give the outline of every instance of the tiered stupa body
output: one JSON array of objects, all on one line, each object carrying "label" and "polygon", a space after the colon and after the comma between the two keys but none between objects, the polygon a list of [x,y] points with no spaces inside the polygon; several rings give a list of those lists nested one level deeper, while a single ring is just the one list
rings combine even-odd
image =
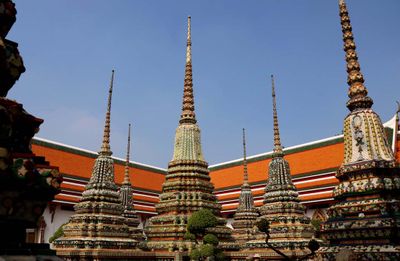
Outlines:
[{"label": "tiered stupa body", "polygon": [[244,248],[246,242],[255,239],[255,232],[254,227],[259,214],[257,210],[254,205],[254,201],[251,189],[251,187],[248,182],[248,172],[246,154],[245,129],[243,129],[243,153],[244,151],[243,163],[244,179],[243,184],[241,187],[241,192],[239,200],[239,205],[236,211],[232,225],[234,229],[233,236],[238,243],[239,243],[241,248]]},{"label": "tiered stupa body", "polygon": [[[305,208],[300,202],[297,190],[292,181],[288,162],[284,159],[284,155],[280,139],[275,96],[274,80],[272,76],[273,117],[274,137],[274,147],[272,159],[269,165],[269,175],[265,191],[263,206],[260,207],[261,218],[266,219],[269,223],[270,227],[269,234],[270,237],[268,242],[280,251],[289,256],[302,256],[308,252],[307,247],[310,240],[314,234],[314,230],[310,222],[310,218],[305,215]],[[261,248],[265,242],[265,236],[263,240],[250,241],[247,245],[251,248]]]},{"label": "tiered stupa body", "polygon": [[125,219],[122,215],[125,208],[122,206],[118,187],[114,181],[114,167],[109,143],[110,135],[110,113],[114,71],[113,72],[110,87],[104,132],[103,141],[99,154],[94,164],[91,177],[83,193],[80,202],[75,205],[75,212],[64,227],[64,236],[56,240],[54,244],[58,255],[67,260],[86,260],[85,258],[94,258],[98,260],[108,259],[111,256],[123,256],[123,250],[134,249],[138,242],[130,237],[129,228],[125,223]]},{"label": "tiered stupa body", "polygon": [[347,107],[351,111],[344,121],[344,160],[336,175],[340,183],[334,188],[333,195],[338,202],[329,208],[328,213],[329,218],[322,228],[322,236],[330,242],[330,247],[322,249],[323,255],[326,259],[334,260],[334,253],[347,248],[351,250],[358,260],[390,260],[400,260],[399,245],[400,232],[398,228],[400,224],[400,176],[399,169],[396,164],[394,155],[387,141],[384,128],[378,115],[371,109],[373,102],[371,98],[367,96],[368,92],[364,84],[364,80],[359,65],[349,17],[345,2],[341,0],[339,4],[344,46],[346,57],[348,77],[347,81],[349,86]]},{"label": "tiered stupa body", "polygon": [[122,184],[120,188],[120,196],[122,203],[124,209],[122,215],[125,219],[125,223],[128,225],[131,237],[137,240],[143,240],[143,233],[142,229],[138,228],[140,222],[139,217],[134,209],[133,204],[133,199],[132,197],[133,193],[133,189],[130,181],[129,168],[130,143],[130,130],[131,126],[129,123],[128,139],[126,159],[125,167],[124,172],[124,179]]},{"label": "tiered stupa body", "polygon": [[[200,129],[196,122],[194,103],[192,76],[191,41],[190,17],[188,19],[188,30],[185,74],[182,112],[178,128],[176,129],[174,150],[173,157],[168,166],[168,173],[162,188],[162,193],[160,196],[160,202],[156,204],[157,216],[151,218],[146,233],[148,240],[147,245],[149,249],[164,251],[172,251],[176,250],[183,251],[192,248],[193,242],[184,239],[188,219],[192,213],[203,208],[209,209],[218,217],[221,207],[213,193],[213,184],[211,183],[208,168],[208,164],[204,159],[201,147],[200,134]],[[231,240],[231,229],[225,226],[225,220],[220,219],[220,225],[214,228],[214,232],[220,240],[220,246],[224,247],[228,247],[232,244],[226,242]]]}]

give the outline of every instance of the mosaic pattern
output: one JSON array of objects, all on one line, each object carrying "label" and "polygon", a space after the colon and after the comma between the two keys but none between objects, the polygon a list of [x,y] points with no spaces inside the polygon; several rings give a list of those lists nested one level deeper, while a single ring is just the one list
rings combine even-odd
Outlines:
[{"label": "mosaic pattern", "polygon": [[358,61],[350,20],[345,2],[340,0],[339,5],[344,45],[346,56],[350,100],[346,103],[351,113],[344,119],[344,160],[336,175],[340,182],[335,188],[333,192],[335,199],[339,201],[329,208],[327,212],[329,218],[323,225],[321,231],[323,238],[329,242],[329,247],[321,248],[321,256],[326,260],[334,260],[337,253],[345,249],[353,253],[356,260],[396,260],[400,258],[399,244],[397,239],[400,235],[398,228],[400,221],[400,172],[395,163],[395,159],[387,140],[380,118],[371,108],[373,102],[371,98],[367,96],[368,92],[364,85],[364,81]]},{"label": "mosaic pattern", "polygon": [[[190,16],[188,19],[188,32],[186,58],[183,103],[181,117],[176,132],[173,158],[168,167],[168,173],[166,176],[159,202],[156,206],[158,215],[151,218],[146,233],[148,239],[147,248],[151,250],[183,251],[192,249],[194,242],[184,239],[188,219],[192,213],[202,208],[210,209],[218,217],[221,207],[213,193],[214,188],[209,176],[208,169],[208,164],[204,159],[201,148],[200,133],[200,129],[195,118],[192,73],[191,48],[190,21]],[[220,247],[227,249],[233,249],[238,247],[232,243],[231,233],[231,229],[225,226],[226,221],[220,217],[218,227],[212,228],[212,232],[220,239]]]},{"label": "mosaic pattern", "polygon": [[5,97],[8,92],[19,78],[22,73],[25,72],[25,69],[22,58],[19,53],[18,47],[18,43],[5,39],[8,33],[16,20],[16,16],[17,12],[14,3],[10,0],[1,0],[0,3],[0,96]]},{"label": "mosaic pattern", "polygon": [[132,197],[133,193],[133,189],[130,181],[129,168],[130,141],[130,130],[131,126],[129,123],[128,140],[126,160],[124,171],[124,179],[119,191],[122,204],[124,209],[122,215],[125,219],[125,223],[128,225],[131,237],[139,241],[144,239],[142,229],[139,229],[138,227],[140,223],[139,217],[134,209],[133,204],[133,199]]},{"label": "mosaic pattern", "polygon": [[[302,256],[309,253],[308,243],[314,234],[314,230],[310,222],[311,220],[305,214],[305,208],[300,202],[297,190],[292,181],[288,162],[284,159],[284,155],[280,140],[278,120],[276,106],[276,101],[274,81],[272,76],[273,119],[274,125],[274,147],[272,159],[269,165],[269,175],[265,191],[263,204],[260,208],[261,218],[266,219],[270,225],[270,230],[269,232],[270,238],[268,242],[285,254],[291,256]],[[258,249],[273,252],[271,249],[262,249],[267,247],[264,234],[263,239],[254,240],[247,243],[247,248]]]},{"label": "mosaic pattern", "polygon": [[18,259],[15,254],[23,255],[27,253],[32,257],[40,252],[43,258],[51,258],[52,252],[44,245],[32,247],[26,245],[26,228],[37,228],[48,202],[52,201],[55,195],[60,192],[60,185],[63,179],[57,167],[52,166],[45,159],[32,153],[31,147],[32,137],[38,132],[43,120],[35,117],[27,112],[21,104],[5,97],[16,81],[25,70],[18,48],[18,44],[6,39],[7,35],[16,20],[16,13],[15,4],[10,0],[0,0],[0,232],[0,251],[5,259]]},{"label": "mosaic pattern", "polygon": [[138,242],[132,238],[130,230],[128,226],[125,222],[124,211],[117,185],[114,183],[114,169],[109,142],[110,138],[110,120],[111,102],[114,74],[114,70],[112,73],[104,131],[102,147],[94,164],[91,177],[83,193],[80,202],[75,205],[75,213],[64,227],[64,236],[58,239],[53,243],[57,251],[57,255],[75,260],[75,258],[92,257],[100,258],[107,256],[114,250],[118,249],[121,255],[123,249],[134,249]]},{"label": "mosaic pattern", "polygon": [[245,130],[243,128],[243,150],[244,158],[243,156],[244,179],[239,200],[239,205],[236,211],[232,225],[234,229],[233,236],[238,243],[239,243],[241,248],[245,248],[246,246],[245,242],[256,239],[256,233],[255,224],[259,214],[257,210],[254,205],[254,200],[252,194],[251,188],[248,182],[248,173],[246,155]]}]

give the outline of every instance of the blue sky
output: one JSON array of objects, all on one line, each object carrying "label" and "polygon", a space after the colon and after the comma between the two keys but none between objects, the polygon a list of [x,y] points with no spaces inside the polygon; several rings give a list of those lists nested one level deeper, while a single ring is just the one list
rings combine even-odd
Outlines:
[{"label": "blue sky", "polygon": [[[165,168],[172,155],[174,135],[179,118],[183,86],[185,55],[186,17],[192,15],[192,42],[193,72],[197,118],[202,131],[203,152],[207,161],[212,164],[242,157],[241,128],[247,128],[248,155],[270,151],[272,147],[272,107],[269,74],[275,74],[278,110],[283,146],[291,146],[341,133],[343,121],[348,111],[344,104],[348,100],[345,66],[337,1],[310,0],[306,1],[281,0],[255,1],[224,0],[184,1],[122,1],[16,0],[17,21],[7,38],[18,42],[27,70],[7,96],[22,103],[27,111],[45,120],[38,135],[44,138],[96,151],[100,148],[109,81],[112,68],[116,70],[113,98],[111,146],[115,156],[125,157],[127,123],[133,123],[132,160]],[[370,96],[375,100],[374,108],[385,122],[392,117],[396,108],[395,101],[400,99],[400,0],[347,0],[360,62]]]}]

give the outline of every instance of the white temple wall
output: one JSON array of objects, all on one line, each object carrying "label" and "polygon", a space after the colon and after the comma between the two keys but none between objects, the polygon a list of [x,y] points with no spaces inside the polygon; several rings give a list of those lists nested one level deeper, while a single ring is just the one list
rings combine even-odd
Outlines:
[{"label": "white temple wall", "polygon": [[68,221],[70,217],[74,212],[75,211],[61,209],[60,204],[55,207],[54,219],[53,217],[53,222],[51,221],[52,217],[49,206],[47,206],[43,214],[44,219],[46,223],[46,226],[44,236],[44,243],[49,243],[49,239],[60,226]]}]

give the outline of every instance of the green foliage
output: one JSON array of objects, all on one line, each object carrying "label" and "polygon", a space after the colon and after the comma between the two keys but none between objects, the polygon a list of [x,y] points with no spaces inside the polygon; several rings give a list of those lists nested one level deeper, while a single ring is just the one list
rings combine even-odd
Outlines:
[{"label": "green foliage", "polygon": [[216,251],[215,247],[213,245],[205,244],[206,245],[202,245],[195,249],[191,251],[190,256],[191,260],[206,260],[207,257],[215,256],[214,255]]},{"label": "green foliage", "polygon": [[218,251],[215,255],[215,259],[218,261],[222,261],[226,260],[226,257],[222,251]]},{"label": "green foliage", "polygon": [[203,243],[205,244],[209,244],[215,246],[217,246],[219,243],[219,241],[217,237],[213,234],[208,234],[203,237]]},{"label": "green foliage", "polygon": [[206,244],[201,246],[200,247],[200,255],[203,257],[209,257],[213,256],[215,251],[215,247],[212,245]]},{"label": "green foliage", "polygon": [[[206,234],[207,228],[215,227],[218,223],[218,220],[210,210],[206,209],[201,209],[198,211],[194,212],[188,220],[187,227],[187,231],[185,234],[185,239],[191,239],[196,241],[196,248],[191,251],[190,256],[191,260],[206,260],[206,258],[214,256],[217,260],[224,260],[224,257],[220,253],[220,251],[216,248],[219,243],[218,238],[213,234]],[[202,239],[203,243],[199,245],[196,238]]]},{"label": "green foliage", "polygon": [[211,211],[207,209],[201,209],[198,211],[194,212],[188,221],[187,228],[190,233],[197,235],[203,235],[206,231],[207,228],[211,227],[215,227],[217,224],[217,219]]},{"label": "green foliage", "polygon": [[55,240],[63,236],[64,236],[63,228],[66,223],[64,224],[62,224],[49,239],[49,243],[51,243]]},{"label": "green foliage", "polygon": [[190,256],[191,260],[199,260],[201,257],[200,251],[199,249],[195,249],[191,251]]},{"label": "green foliage", "polygon": [[192,240],[192,241],[196,240],[196,236],[188,231],[187,231],[184,236],[184,239],[188,240]]}]

